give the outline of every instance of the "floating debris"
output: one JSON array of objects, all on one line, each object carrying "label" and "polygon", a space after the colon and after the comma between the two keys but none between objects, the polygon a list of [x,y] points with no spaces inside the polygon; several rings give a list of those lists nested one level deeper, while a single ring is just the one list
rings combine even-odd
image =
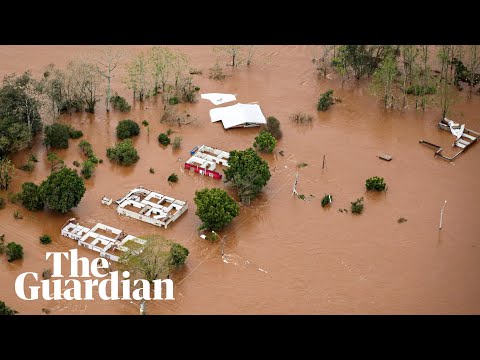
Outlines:
[{"label": "floating debris", "polygon": [[403,223],[407,221],[407,219],[403,217],[401,217],[396,221],[399,223]]},{"label": "floating debris", "polygon": [[392,160],[392,156],[384,154],[381,154],[383,155],[377,156],[381,159],[386,161],[390,161]]}]

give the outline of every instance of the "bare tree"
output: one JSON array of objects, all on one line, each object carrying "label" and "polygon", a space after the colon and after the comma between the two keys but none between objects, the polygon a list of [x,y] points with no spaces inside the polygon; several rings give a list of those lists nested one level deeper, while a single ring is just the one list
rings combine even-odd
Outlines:
[{"label": "bare tree", "polygon": [[233,67],[238,66],[241,62],[241,57],[243,54],[244,50],[244,46],[242,45],[222,45],[220,46],[216,46],[214,47],[214,51],[225,55],[230,59],[231,59],[231,64],[229,64]]},{"label": "bare tree", "polygon": [[138,95],[138,100],[143,101],[146,96],[147,98],[149,93],[148,89],[149,75],[147,72],[147,59],[143,51],[134,56],[128,65],[127,77],[125,81],[129,89],[133,90],[133,96],[135,99]]},{"label": "bare tree", "polygon": [[160,84],[162,92],[165,91],[166,86],[169,80],[171,75],[173,55],[171,51],[168,48],[155,46],[156,47],[151,48],[148,54],[154,85],[153,94],[156,95],[159,93]]},{"label": "bare tree", "polygon": [[96,104],[99,100],[98,93],[100,92],[101,82],[101,77],[95,65],[91,63],[84,61],[77,61],[71,63],[72,76],[75,77],[77,82],[79,91],[81,95],[85,102],[87,112],[94,113]]},{"label": "bare tree", "polygon": [[327,76],[327,72],[331,65],[332,60],[335,56],[335,45],[322,45],[321,48],[320,54],[314,57],[312,61],[315,65],[319,77],[322,76],[325,78]]},{"label": "bare tree", "polygon": [[401,45],[401,61],[403,65],[403,100],[402,109],[405,109],[407,106],[407,93],[408,89],[412,84],[412,78],[414,74],[414,66],[417,55],[418,57],[419,49],[414,45]]},{"label": "bare tree", "polygon": [[181,113],[177,111],[175,107],[166,102],[164,106],[164,113],[161,118],[159,122],[170,125],[175,125],[179,126],[192,124],[192,123],[196,122],[196,118],[186,113]]},{"label": "bare tree", "polygon": [[96,63],[97,71],[105,78],[107,82],[106,91],[106,111],[109,112],[110,110],[111,84],[112,78],[114,77],[113,72],[117,67],[120,61],[121,57],[120,52],[110,47],[106,47],[103,51]]},{"label": "bare tree", "polygon": [[440,73],[440,77],[438,83],[438,100],[440,107],[442,111],[442,118],[445,118],[448,114],[452,106],[455,101],[455,93],[453,85],[454,72],[452,64],[456,54],[456,49],[455,45],[442,45],[439,50],[437,56],[440,62],[441,68]]}]

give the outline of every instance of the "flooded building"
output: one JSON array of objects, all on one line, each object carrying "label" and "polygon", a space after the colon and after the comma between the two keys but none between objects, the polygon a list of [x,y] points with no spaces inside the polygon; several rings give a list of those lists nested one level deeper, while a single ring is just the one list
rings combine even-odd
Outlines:
[{"label": "flooded building", "polygon": [[117,211],[120,215],[124,215],[154,225],[167,228],[170,223],[175,221],[188,209],[188,205],[186,201],[182,201],[154,191],[146,189],[140,186],[132,190],[122,198],[115,202],[118,204]]},{"label": "flooded building", "polygon": [[228,167],[229,152],[213,148],[205,145],[200,145],[191,150],[190,154],[192,155],[184,164],[185,169],[193,170],[197,173],[202,175],[206,175],[217,179],[221,179],[222,175],[217,171],[217,165]]},{"label": "flooded building", "polygon": [[61,235],[76,240],[79,246],[85,247],[91,250],[98,252],[100,256],[113,261],[118,262],[121,255],[127,251],[137,249],[141,251],[143,246],[147,241],[131,235],[126,234],[121,230],[104,224],[98,223],[92,228],[90,229],[83,226],[78,223],[75,218],[70,218],[62,228]]}]

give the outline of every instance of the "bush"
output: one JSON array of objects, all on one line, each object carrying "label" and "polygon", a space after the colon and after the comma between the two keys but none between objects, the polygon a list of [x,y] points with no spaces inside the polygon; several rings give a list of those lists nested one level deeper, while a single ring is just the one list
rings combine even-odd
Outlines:
[{"label": "bush", "polygon": [[79,144],[79,147],[85,156],[90,157],[94,155],[92,146],[89,142],[85,140],[81,140]]},{"label": "bush", "polygon": [[123,120],[119,122],[116,128],[116,132],[117,138],[121,140],[132,137],[138,135],[140,131],[140,127],[139,126],[135,121],[128,119],[127,120]]},{"label": "bush", "polygon": [[50,244],[52,241],[51,237],[49,235],[45,234],[45,235],[40,236],[39,241],[40,239],[41,244]]},{"label": "bush", "polygon": [[290,119],[294,122],[298,124],[312,123],[313,118],[311,115],[301,112],[297,112],[291,115],[290,114]]},{"label": "bush", "polygon": [[436,87],[432,85],[424,85],[426,86],[418,85],[412,85],[406,89],[406,94],[411,94],[417,96],[427,95],[431,95],[436,93]]},{"label": "bush", "polygon": [[11,242],[7,244],[6,251],[7,258],[8,262],[11,262],[18,259],[22,259],[24,254],[23,251],[23,247],[20,245],[15,243],[15,242]]},{"label": "bush", "polygon": [[4,303],[6,302],[0,301],[0,315],[14,315],[19,312],[9,307]]},{"label": "bush", "polygon": [[218,80],[222,80],[226,77],[221,66],[217,63],[214,66],[209,69],[209,78],[211,79]]},{"label": "bush", "polygon": [[83,136],[83,132],[80,130],[74,129],[73,127],[69,127],[69,137],[72,139],[77,139]]},{"label": "bush", "polygon": [[67,212],[72,208],[77,206],[80,202],[86,190],[83,179],[73,170],[69,168],[64,168],[56,172],[53,172],[39,187],[40,196],[47,208],[63,213]]},{"label": "bush", "polygon": [[29,161],[36,163],[38,162],[38,160],[36,156],[37,155],[31,154],[29,156]]},{"label": "bush", "polygon": [[333,198],[332,195],[328,194],[327,194],[322,198],[321,203],[322,207],[324,207],[331,204],[333,202]]},{"label": "bush", "polygon": [[169,265],[173,269],[178,269],[183,266],[189,253],[189,250],[181,245],[177,243],[174,243],[170,249],[168,260]]},{"label": "bush", "polygon": [[180,136],[176,136],[173,141],[172,144],[172,148],[175,150],[180,148],[181,147],[181,143],[182,139]]},{"label": "bush", "polygon": [[21,192],[16,193],[10,192],[7,195],[8,200],[12,203],[15,204],[21,203]]},{"label": "bush", "polygon": [[153,168],[150,168],[149,171],[151,174],[154,174],[155,172]]},{"label": "bush", "polygon": [[131,110],[131,105],[129,105],[127,101],[116,93],[116,94],[111,97],[110,100],[111,105],[112,103],[113,108],[122,112],[126,112]]},{"label": "bush", "polygon": [[21,201],[24,207],[31,211],[36,211],[40,210],[44,208],[44,203],[40,195],[39,188],[37,185],[31,182],[25,182],[22,186],[21,197]]},{"label": "bush", "polygon": [[357,214],[361,214],[363,211],[364,207],[363,200],[363,196],[362,198],[358,198],[355,202],[351,202],[351,212]]},{"label": "bush", "polygon": [[385,190],[386,186],[386,184],[384,181],[384,179],[380,177],[375,176],[366,180],[366,186],[367,190],[372,190],[381,191]]},{"label": "bush", "polygon": [[334,102],[334,100],[332,96],[334,91],[333,90],[329,90],[322,94],[321,95],[318,101],[317,108],[318,111],[326,111]]},{"label": "bush", "polygon": [[58,123],[53,123],[55,124],[45,126],[44,133],[45,136],[43,141],[45,146],[60,149],[65,149],[69,147],[68,141],[70,137],[69,133],[70,127],[66,125]]},{"label": "bush", "polygon": [[6,203],[4,198],[2,197],[0,197],[0,209],[4,209],[5,207],[5,203]]},{"label": "bush", "polygon": [[238,215],[240,210],[239,205],[233,200],[224,189],[214,188],[210,189],[206,188],[205,189],[196,191],[194,201],[197,207],[196,214],[202,222],[200,230],[211,230],[218,231],[228,224]]},{"label": "bush", "polygon": [[170,143],[170,139],[167,134],[163,133],[161,133],[160,135],[159,133],[158,139],[159,143],[165,146],[169,145]]},{"label": "bush", "polygon": [[35,166],[33,162],[29,160],[26,164],[20,166],[19,169],[25,171],[29,172],[33,171]]},{"label": "bush", "polygon": [[145,127],[149,126],[149,122],[147,120],[143,120],[142,123],[143,126]]},{"label": "bush", "polygon": [[83,164],[81,171],[81,173],[85,179],[89,179],[93,175],[95,168],[95,164],[90,160],[86,160]]},{"label": "bush", "polygon": [[95,164],[95,165],[99,163],[99,159],[94,155],[92,155],[87,159],[90,161],[94,164]]},{"label": "bush", "polygon": [[73,160],[73,164],[75,167],[79,167],[80,165],[80,163],[79,162],[75,160],[74,162]]},{"label": "bush", "polygon": [[175,105],[179,103],[179,100],[177,96],[172,96],[174,97],[171,97],[168,101],[170,105]]},{"label": "bush", "polygon": [[114,161],[122,165],[128,166],[138,161],[139,157],[140,158],[136,150],[133,146],[133,143],[131,139],[125,139],[119,143],[114,147],[108,148],[106,153],[108,158],[112,161]]},{"label": "bush", "polygon": [[274,137],[268,132],[264,130],[261,130],[259,134],[255,139],[253,146],[262,152],[264,152],[271,153],[274,149],[276,145],[276,141]]},{"label": "bush", "polygon": [[169,182],[177,183],[178,181],[178,176],[174,173],[172,173],[167,179],[168,183]]},{"label": "bush", "polygon": [[271,134],[276,140],[280,139],[283,135],[282,131],[280,127],[280,123],[275,117],[271,116],[267,118],[267,122],[265,127],[264,128],[267,132]]}]

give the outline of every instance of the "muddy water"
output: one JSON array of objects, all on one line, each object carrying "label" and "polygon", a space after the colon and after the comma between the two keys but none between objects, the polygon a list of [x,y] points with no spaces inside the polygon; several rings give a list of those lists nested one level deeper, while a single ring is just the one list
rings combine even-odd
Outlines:
[{"label": "muddy water", "polygon": [[[342,87],[339,80],[317,80],[311,62],[312,48],[307,46],[266,46],[261,49],[261,60],[250,68],[239,68],[223,82],[208,80],[207,70],[215,60],[210,46],[179,46],[191,56],[192,65],[203,70],[204,75],[194,77],[202,92],[234,92],[241,102],[259,102],[265,115],[273,115],[281,120],[284,136],[277,146],[285,153],[263,156],[270,164],[272,177],[261,196],[248,207],[242,206],[240,214],[222,234],[226,236],[225,257],[221,256],[221,245],[208,243],[195,233],[199,224],[193,199],[195,190],[204,187],[226,187],[222,182],[183,172],[182,165],[192,147],[204,143],[226,150],[248,148],[259,129],[237,129],[225,131],[220,123],[210,124],[208,110],[214,106],[205,99],[184,108],[198,119],[198,124],[174,129],[183,139],[181,151],[161,147],[155,138],[168,128],[159,122],[163,107],[158,99],[136,104],[130,114],[111,112],[108,116],[101,105],[96,115],[82,114],[61,117],[61,121],[81,129],[97,155],[105,160],[97,169],[92,179],[86,181],[87,191],[80,205],[64,216],[48,212],[32,213],[22,209],[24,220],[14,220],[12,214],[18,206],[10,204],[0,212],[0,233],[6,233],[6,240],[21,243],[26,251],[24,260],[10,264],[0,257],[0,299],[24,314],[41,314],[41,308],[50,308],[53,314],[138,314],[138,307],[128,302],[22,301],[14,293],[14,280],[18,274],[28,271],[40,272],[52,265],[44,259],[46,251],[66,251],[77,246],[74,241],[60,236],[60,228],[67,219],[73,216],[87,226],[101,221],[135,235],[161,234],[191,249],[187,266],[174,276],[176,301],[149,303],[148,312],[158,314],[335,314],[480,313],[480,237],[478,231],[478,215],[480,211],[480,194],[478,189],[480,146],[472,148],[453,163],[433,158],[433,151],[417,143],[422,139],[441,145],[451,154],[452,136],[436,128],[439,112],[432,109],[423,114],[412,111],[386,113],[363,84],[348,83]],[[166,230],[118,216],[113,208],[99,204],[103,195],[117,199],[139,184],[189,202],[189,210]],[[74,56],[90,51],[92,47],[0,46],[0,70],[3,74],[30,68],[35,73],[51,61],[61,66]],[[133,167],[121,168],[106,160],[105,149],[115,143],[115,125],[123,118],[150,121],[150,136],[144,129],[134,142],[141,158]],[[24,181],[40,182],[50,173],[44,147],[37,143],[32,151],[40,160],[32,174],[18,171],[12,190],[17,191]],[[468,128],[480,130],[480,99],[476,97],[470,100],[462,99],[455,108],[454,118],[466,123]],[[315,112],[315,103],[319,93],[330,88],[343,100],[325,113]],[[389,190],[382,194],[365,193],[364,180],[373,175],[384,176]],[[315,115],[312,126],[300,127],[288,121],[288,115],[298,109]],[[299,171],[298,193],[316,196],[308,203],[292,197],[292,185],[299,161],[309,165]],[[74,139],[69,149],[56,152],[70,165],[83,159]],[[338,212],[339,207],[350,209],[350,203],[362,195],[365,199],[365,210],[361,216]],[[129,99],[131,95],[121,83],[121,72],[113,82],[114,89]],[[334,205],[328,209],[321,208],[320,199],[326,193],[333,193]],[[444,200],[448,200],[442,231],[438,230],[439,212]],[[53,244],[41,246],[37,238],[44,233],[53,234]],[[179,182],[171,186],[165,180],[172,171],[179,175]],[[28,150],[13,158],[16,165],[24,163],[28,155]],[[394,159],[390,162],[380,161],[376,155],[390,153]],[[79,247],[79,254],[93,259],[96,254]],[[326,154],[326,168],[322,169],[322,156]],[[399,216],[409,220],[402,224],[397,223]],[[131,47],[132,53],[142,47]],[[151,166],[156,174],[148,173]]]}]

